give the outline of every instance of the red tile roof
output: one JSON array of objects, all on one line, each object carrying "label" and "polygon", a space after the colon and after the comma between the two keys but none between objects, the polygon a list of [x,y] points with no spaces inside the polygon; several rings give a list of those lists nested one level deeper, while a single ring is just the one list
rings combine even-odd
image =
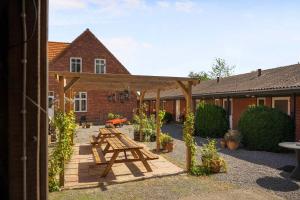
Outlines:
[{"label": "red tile roof", "polygon": [[48,62],[50,62],[58,55],[67,47],[68,47],[70,43],[60,42],[55,42],[49,41],[48,44]]}]

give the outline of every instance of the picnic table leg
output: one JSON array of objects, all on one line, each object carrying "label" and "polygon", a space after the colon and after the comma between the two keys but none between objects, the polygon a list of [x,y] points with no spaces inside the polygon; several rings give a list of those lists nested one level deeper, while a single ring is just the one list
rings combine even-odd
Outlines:
[{"label": "picnic table leg", "polygon": [[104,171],[101,176],[102,177],[108,176],[107,175],[109,172],[117,157],[119,153],[119,151],[115,151],[113,154],[113,155],[110,160],[108,165],[106,167]]},{"label": "picnic table leg", "polygon": [[134,158],[138,158],[138,156],[134,150],[130,150],[130,151]]},{"label": "picnic table leg", "polygon": [[101,137],[99,142],[98,143],[98,144],[101,149],[101,146],[104,141],[104,137]]},{"label": "picnic table leg", "polygon": [[107,152],[108,151],[110,146],[108,142],[107,144],[103,151],[103,155],[105,156]]},{"label": "picnic table leg", "polygon": [[143,156],[140,150],[138,149],[135,150],[135,151],[137,154],[140,160],[141,160],[148,172],[152,172],[152,170],[149,164],[145,158]]}]

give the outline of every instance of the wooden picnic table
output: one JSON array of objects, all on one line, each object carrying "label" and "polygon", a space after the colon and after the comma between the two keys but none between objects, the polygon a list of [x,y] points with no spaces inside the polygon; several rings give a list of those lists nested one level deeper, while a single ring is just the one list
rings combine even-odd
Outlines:
[{"label": "wooden picnic table", "polygon": [[[149,172],[153,171],[152,170],[147,160],[151,160],[158,159],[158,156],[145,149],[143,146],[141,146],[137,143],[124,134],[121,134],[114,137],[108,138],[106,140],[107,144],[102,152],[102,149],[95,146],[92,149],[96,164],[105,164],[107,165],[104,171],[101,176],[105,177],[111,169],[112,165],[115,163],[121,163],[128,162],[141,161],[147,170]],[[108,162],[104,156],[108,153],[113,153],[112,156]],[[117,159],[120,152],[124,152],[125,158],[123,159]],[[130,151],[133,157],[134,158],[128,158],[126,152]]]},{"label": "wooden picnic table", "polygon": [[121,134],[121,132],[114,128],[99,128],[99,134],[97,136],[93,135],[92,136],[90,139],[90,143],[93,145],[97,145],[101,147],[102,144],[105,143],[107,138],[110,138]]}]

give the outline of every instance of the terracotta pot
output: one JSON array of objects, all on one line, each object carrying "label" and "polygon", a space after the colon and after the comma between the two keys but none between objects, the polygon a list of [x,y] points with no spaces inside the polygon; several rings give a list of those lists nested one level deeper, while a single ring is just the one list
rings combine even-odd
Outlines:
[{"label": "terracotta pot", "polygon": [[235,141],[231,140],[230,140],[226,142],[228,149],[233,150],[235,150],[239,147],[239,143]]},{"label": "terracotta pot", "polygon": [[221,165],[220,161],[216,160],[217,161],[211,161],[210,166],[211,171],[214,173],[219,173],[221,169]]},{"label": "terracotta pot", "polygon": [[226,142],[223,138],[222,140],[221,138],[220,143],[221,148],[226,148]]},{"label": "terracotta pot", "polygon": [[91,125],[88,123],[86,124],[86,128],[90,128]]},{"label": "terracotta pot", "polygon": [[165,148],[167,151],[168,152],[172,152],[173,150],[173,145],[174,147],[173,142],[168,142],[170,143],[167,143]]}]

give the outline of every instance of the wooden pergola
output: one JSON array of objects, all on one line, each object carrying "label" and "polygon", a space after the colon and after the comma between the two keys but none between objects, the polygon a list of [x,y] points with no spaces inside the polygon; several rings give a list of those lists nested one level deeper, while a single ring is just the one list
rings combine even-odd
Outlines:
[{"label": "wooden pergola", "polygon": [[[103,74],[81,73],[66,72],[56,71],[50,71],[49,74],[50,76],[54,76],[59,83],[58,95],[59,97],[59,109],[64,112],[66,108],[65,105],[65,96],[72,98],[72,88],[76,88],[78,90],[82,89],[87,90],[87,89],[100,90],[119,90],[130,89],[130,91],[134,91],[139,92],[139,96],[140,108],[141,110],[144,98],[146,92],[156,92],[156,111],[158,112],[160,109],[160,93],[162,90],[166,90],[178,88],[181,88],[185,98],[186,102],[186,113],[191,112],[192,110],[192,86],[198,84],[199,80],[183,77],[154,76],[135,75],[125,74]],[[157,126],[156,137],[156,147],[157,153],[160,149],[160,143],[159,139],[160,135],[160,121],[157,114],[156,121]],[[188,171],[190,169],[191,157],[191,152],[189,148],[187,148],[186,155],[186,166]],[[72,109],[71,103],[67,109],[68,110]]]}]

